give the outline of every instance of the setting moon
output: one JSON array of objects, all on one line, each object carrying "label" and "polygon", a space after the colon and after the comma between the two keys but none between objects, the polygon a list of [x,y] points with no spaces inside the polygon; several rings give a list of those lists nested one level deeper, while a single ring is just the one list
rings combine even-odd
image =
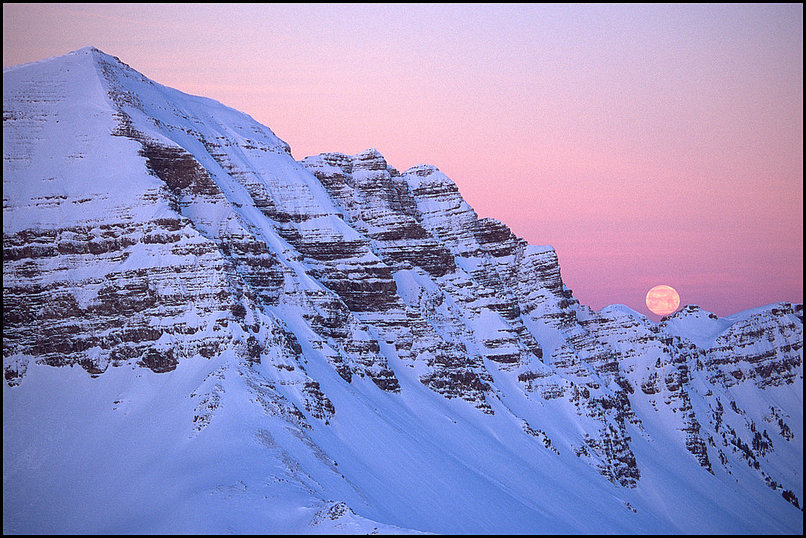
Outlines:
[{"label": "setting moon", "polygon": [[658,285],[649,290],[646,296],[646,304],[650,311],[658,315],[664,316],[672,313],[676,311],[680,303],[680,297],[676,290],[670,286],[666,285]]}]

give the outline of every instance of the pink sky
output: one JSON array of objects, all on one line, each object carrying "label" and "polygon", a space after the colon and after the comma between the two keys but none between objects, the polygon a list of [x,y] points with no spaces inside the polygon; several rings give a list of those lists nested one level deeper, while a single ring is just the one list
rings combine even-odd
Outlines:
[{"label": "pink sky", "polygon": [[112,54],[154,80],[189,93],[210,97],[251,115],[291,145],[295,159],[329,150],[352,154],[374,146],[399,170],[424,162],[437,166],[455,181],[466,199],[480,215],[500,219],[532,244],[551,244],[558,252],[564,280],[582,302],[596,309],[621,302],[655,319],[643,303],[647,291],[657,283],[677,288],[683,304],[697,304],[722,316],[781,300],[803,302],[803,5],[773,5],[344,5],[3,4],[3,66],[39,60],[90,45]]}]

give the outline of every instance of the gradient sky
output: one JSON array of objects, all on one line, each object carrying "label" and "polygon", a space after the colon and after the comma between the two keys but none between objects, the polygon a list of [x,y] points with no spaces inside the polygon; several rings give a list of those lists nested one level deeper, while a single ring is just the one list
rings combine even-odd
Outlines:
[{"label": "gradient sky", "polygon": [[677,288],[683,304],[696,304],[721,316],[778,301],[803,302],[803,5],[623,5],[449,4],[445,5],[279,4],[3,4],[3,66],[58,56],[90,44],[117,57],[155,81],[192,94],[208,96],[251,115],[291,145],[295,159],[326,151],[354,154],[374,146],[400,171],[419,163],[433,164],[452,178],[479,215],[498,218],[531,243],[555,246],[565,281],[580,301],[597,309],[622,302],[656,320],[643,302],[647,291],[657,283]]}]

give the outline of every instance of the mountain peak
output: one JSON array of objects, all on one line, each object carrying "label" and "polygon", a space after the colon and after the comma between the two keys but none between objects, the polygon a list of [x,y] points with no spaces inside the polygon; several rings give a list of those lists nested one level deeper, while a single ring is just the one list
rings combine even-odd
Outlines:
[{"label": "mountain peak", "polygon": [[435,166],[428,164],[419,164],[413,166],[409,168],[402,173],[405,175],[413,175],[421,177],[426,177],[438,172],[440,170]]},{"label": "mountain peak", "polygon": [[656,326],[622,305],[596,312],[580,303],[562,281],[557,253],[549,246],[530,246],[501,221],[477,216],[452,180],[432,165],[416,165],[400,175],[374,147],[352,156],[330,152],[296,162],[284,142],[249,116],[219,103],[158,84],[93,46],[33,66],[4,71],[3,188],[3,355],[4,531],[18,533],[271,533],[420,531],[451,534],[598,533],[798,533],[802,523],[802,308],[784,305],[747,312],[735,319],[714,320],[692,307]]},{"label": "mountain peak", "polygon": [[70,52],[67,54],[84,54],[95,53],[106,54],[99,49],[94,46],[86,46],[79,49]]},{"label": "mountain peak", "polygon": [[64,56],[88,56],[97,61],[102,61],[107,63],[116,64],[131,70],[134,71],[130,66],[115,56],[108,54],[94,46],[88,46],[69,52]]},{"label": "mountain peak", "polygon": [[99,49],[93,46],[87,46],[69,52],[40,60],[7,67],[6,69],[14,69],[38,64],[59,62],[60,61],[66,61],[80,57],[105,58],[122,63],[118,58],[105,53]]}]

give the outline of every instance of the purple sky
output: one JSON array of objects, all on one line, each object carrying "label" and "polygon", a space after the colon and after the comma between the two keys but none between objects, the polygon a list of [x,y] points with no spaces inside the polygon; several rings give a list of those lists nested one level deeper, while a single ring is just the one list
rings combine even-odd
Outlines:
[{"label": "purple sky", "polygon": [[657,320],[644,303],[645,293],[657,283],[676,287],[684,304],[697,304],[722,316],[780,300],[803,301],[803,5],[415,5],[325,5],[3,4],[3,66],[35,61],[94,44],[156,81],[189,93],[211,97],[253,116],[290,144],[296,159],[327,150],[353,154],[374,146],[400,171],[423,162],[435,165],[454,180],[479,215],[500,219],[532,244],[553,244],[559,256],[564,280],[582,302],[596,309],[621,302]]}]

